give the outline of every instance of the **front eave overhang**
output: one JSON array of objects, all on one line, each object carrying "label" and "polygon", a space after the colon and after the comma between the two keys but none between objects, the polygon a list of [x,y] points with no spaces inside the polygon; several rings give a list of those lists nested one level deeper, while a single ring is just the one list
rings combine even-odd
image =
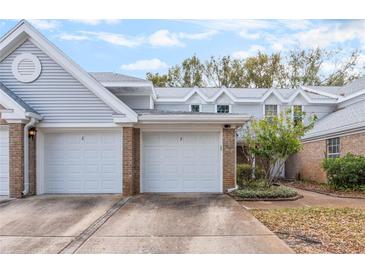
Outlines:
[{"label": "front eave overhang", "polygon": [[211,114],[203,115],[205,114],[199,115],[177,114],[168,115],[150,114],[143,114],[139,116],[138,123],[143,124],[223,124],[242,125],[252,119],[252,117],[245,115],[219,115]]},{"label": "front eave overhang", "polygon": [[311,134],[309,134],[303,137],[302,140],[303,143],[310,142],[327,139],[341,136],[346,135],[363,132],[365,131],[365,122],[360,122],[362,123],[353,124],[337,128],[327,130],[319,131],[315,133]]}]

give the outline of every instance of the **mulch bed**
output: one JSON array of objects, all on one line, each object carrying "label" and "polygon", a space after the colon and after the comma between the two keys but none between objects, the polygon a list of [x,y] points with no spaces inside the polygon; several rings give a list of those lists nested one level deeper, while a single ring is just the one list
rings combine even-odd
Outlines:
[{"label": "mulch bed", "polygon": [[295,181],[293,182],[281,182],[281,184],[291,187],[314,192],[331,196],[342,198],[344,198],[365,199],[365,192],[361,191],[353,191],[347,190],[349,191],[336,190],[332,189],[328,184],[312,182]]},{"label": "mulch bed", "polygon": [[297,208],[275,209],[266,209],[262,210],[256,209],[250,210],[251,213],[279,237],[283,240],[297,253],[334,253],[338,254],[349,253],[365,253],[365,210],[361,209],[339,208],[315,208]]}]

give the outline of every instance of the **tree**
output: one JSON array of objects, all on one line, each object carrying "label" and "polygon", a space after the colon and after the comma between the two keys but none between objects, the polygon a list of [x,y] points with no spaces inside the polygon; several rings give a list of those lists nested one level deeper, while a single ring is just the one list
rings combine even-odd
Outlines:
[{"label": "tree", "polygon": [[[176,65],[168,69],[167,74],[151,73],[147,73],[147,79],[153,82],[156,87],[222,87],[220,86],[233,87],[270,88],[270,87],[285,88],[295,88],[301,85],[342,85],[360,76],[355,70],[359,60],[359,51],[353,51],[349,56],[341,50],[328,51],[317,48],[308,50],[293,50],[285,55],[279,53],[267,54],[259,51],[255,56],[249,57],[245,59],[235,59],[229,56],[217,57],[212,56],[208,61],[202,61],[195,55],[190,58],[185,59],[180,65]],[[329,72],[328,68],[333,68]]]},{"label": "tree", "polygon": [[278,116],[251,121],[249,126],[246,128],[244,136],[245,144],[250,154],[265,161],[264,169],[267,182],[270,186],[278,177],[283,168],[283,166],[290,155],[299,152],[302,146],[300,139],[306,132],[312,128],[316,117],[310,117],[309,122],[306,126],[303,121],[305,116],[305,112],[297,111],[296,116],[300,118],[295,121],[292,120],[291,109],[280,113]]}]

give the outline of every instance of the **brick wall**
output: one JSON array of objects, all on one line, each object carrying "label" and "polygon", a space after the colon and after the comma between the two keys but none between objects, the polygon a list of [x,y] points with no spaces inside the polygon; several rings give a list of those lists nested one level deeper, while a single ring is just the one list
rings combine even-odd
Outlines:
[{"label": "brick wall", "polygon": [[234,188],[236,185],[236,134],[235,129],[234,129],[228,128],[230,129],[223,129],[223,190],[224,192],[231,188]]},{"label": "brick wall", "polygon": [[36,193],[36,136],[32,137],[34,138],[29,138],[29,195],[35,195]]},{"label": "brick wall", "polygon": [[340,140],[340,151],[341,155],[345,155],[347,153],[357,154],[364,155],[365,157],[365,134],[364,132],[362,133],[354,134],[341,137]]},{"label": "brick wall", "polygon": [[21,198],[24,185],[24,141],[23,137],[24,133],[24,124],[9,124],[9,182],[10,198]]},{"label": "brick wall", "polygon": [[123,130],[123,183],[123,194],[128,196],[140,193],[140,131],[138,128],[126,127]]},{"label": "brick wall", "polygon": [[[326,150],[326,140],[313,141],[315,142],[304,143],[302,151],[301,151],[295,155],[292,155],[286,163],[286,178],[297,178],[300,174],[300,178],[306,180],[311,180],[319,182],[327,182],[325,171],[322,169],[321,164],[325,156]],[[348,153],[358,154],[365,155],[365,133],[360,133],[340,137],[340,155],[342,156]]]}]

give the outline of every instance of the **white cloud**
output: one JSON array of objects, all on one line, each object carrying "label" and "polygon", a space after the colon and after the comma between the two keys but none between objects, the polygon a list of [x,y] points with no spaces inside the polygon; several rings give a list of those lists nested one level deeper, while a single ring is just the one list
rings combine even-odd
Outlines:
[{"label": "white cloud", "polygon": [[169,66],[164,62],[159,59],[155,58],[154,59],[142,60],[140,60],[130,64],[125,64],[121,66],[121,69],[126,70],[156,70],[166,68]]},{"label": "white cloud", "polygon": [[60,22],[55,20],[45,20],[33,19],[28,21],[38,29],[45,30],[52,30],[56,29],[60,26]]},{"label": "white cloud", "polygon": [[87,36],[91,38],[92,39],[99,40],[110,43],[111,44],[132,48],[140,45],[144,42],[142,37],[128,37],[124,35],[120,34],[104,32],[95,32],[81,31],[79,33],[86,37]]},{"label": "white cloud", "polygon": [[90,37],[89,37],[85,35],[80,35],[70,34],[64,33],[66,34],[62,34],[58,37],[62,40],[71,41],[79,41],[90,40]]},{"label": "white cloud", "polygon": [[252,45],[248,50],[244,50],[233,52],[232,55],[233,58],[242,59],[255,55],[260,51],[260,52],[264,52],[266,48],[260,45]]},{"label": "white cloud", "polygon": [[218,32],[219,31],[211,30],[209,31],[197,33],[187,33],[183,32],[179,33],[179,38],[183,39],[198,40],[203,40],[208,39],[217,34]]},{"label": "white cloud", "polygon": [[150,35],[147,39],[148,43],[153,46],[164,46],[162,47],[171,46],[184,46],[184,45],[178,38],[177,34],[171,32],[165,29],[162,29]]},{"label": "white cloud", "polygon": [[103,23],[110,24],[117,24],[122,20],[114,19],[109,19],[105,20],[101,19],[79,19],[75,20],[72,20],[72,21],[84,24],[89,25],[95,26]]}]

